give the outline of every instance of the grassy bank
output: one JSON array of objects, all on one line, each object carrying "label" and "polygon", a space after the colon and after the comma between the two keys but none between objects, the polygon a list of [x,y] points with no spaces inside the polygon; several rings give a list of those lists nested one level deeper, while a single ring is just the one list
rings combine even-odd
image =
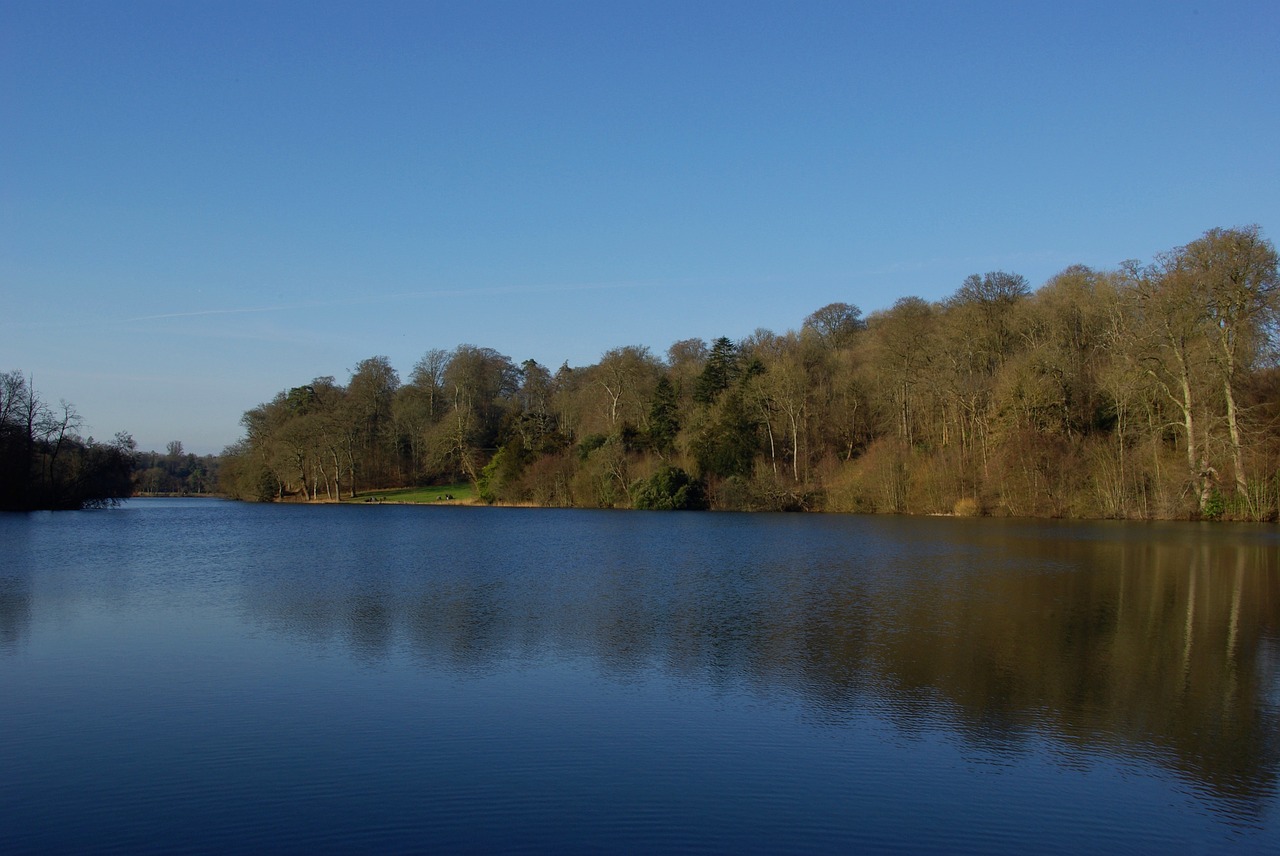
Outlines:
[{"label": "grassy bank", "polygon": [[475,488],[469,481],[451,485],[375,490],[358,492],[354,499],[344,499],[350,503],[379,502],[413,504],[468,504],[476,500]]}]

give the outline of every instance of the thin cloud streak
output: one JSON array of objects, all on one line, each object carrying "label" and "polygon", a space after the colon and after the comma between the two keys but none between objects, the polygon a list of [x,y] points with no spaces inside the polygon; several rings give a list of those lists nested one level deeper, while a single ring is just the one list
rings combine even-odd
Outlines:
[{"label": "thin cloud streak", "polygon": [[470,289],[447,289],[407,292],[323,301],[314,301],[259,307],[218,308],[146,315],[123,319],[124,323],[182,318],[230,315],[256,314],[322,308],[383,304],[437,297],[460,297],[507,294],[535,294],[632,289],[652,286],[644,283],[591,283],[587,284],[538,287],[519,286],[493,287]]}]

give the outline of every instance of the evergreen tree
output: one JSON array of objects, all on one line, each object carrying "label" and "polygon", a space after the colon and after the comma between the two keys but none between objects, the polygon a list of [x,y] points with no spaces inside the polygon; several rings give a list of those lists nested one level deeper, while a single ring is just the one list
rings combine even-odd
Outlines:
[{"label": "evergreen tree", "polygon": [[726,337],[720,337],[714,342],[705,367],[698,378],[694,392],[695,401],[708,405],[714,403],[720,395],[736,381],[740,373],[740,353],[736,345]]},{"label": "evergreen tree", "polygon": [[658,382],[651,400],[648,434],[650,447],[664,458],[672,452],[680,426],[678,419],[678,401],[674,387],[664,375]]}]

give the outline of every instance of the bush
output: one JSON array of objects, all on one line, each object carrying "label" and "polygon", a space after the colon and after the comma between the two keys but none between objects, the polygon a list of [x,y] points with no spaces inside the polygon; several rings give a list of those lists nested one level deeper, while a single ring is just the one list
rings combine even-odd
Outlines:
[{"label": "bush", "polygon": [[480,498],[487,504],[491,504],[499,500],[518,501],[525,498],[519,494],[519,480],[529,456],[518,439],[501,447],[482,471],[477,485]]},{"label": "bush", "polygon": [[694,479],[681,468],[669,466],[663,466],[649,478],[636,483],[632,490],[632,503],[634,508],[652,510],[705,510],[708,506],[705,489],[700,481]]},{"label": "bush", "polygon": [[592,452],[602,447],[607,443],[609,438],[605,435],[596,433],[584,437],[578,446],[578,456],[580,461],[586,461]]}]

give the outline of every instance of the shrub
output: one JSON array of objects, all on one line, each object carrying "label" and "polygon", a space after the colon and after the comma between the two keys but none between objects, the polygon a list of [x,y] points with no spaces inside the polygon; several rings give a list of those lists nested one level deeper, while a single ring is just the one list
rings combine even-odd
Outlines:
[{"label": "shrub", "polygon": [[681,468],[669,466],[662,466],[649,478],[637,482],[632,488],[632,505],[637,509],[660,510],[705,510],[708,506],[705,489],[700,481],[694,479]]}]

